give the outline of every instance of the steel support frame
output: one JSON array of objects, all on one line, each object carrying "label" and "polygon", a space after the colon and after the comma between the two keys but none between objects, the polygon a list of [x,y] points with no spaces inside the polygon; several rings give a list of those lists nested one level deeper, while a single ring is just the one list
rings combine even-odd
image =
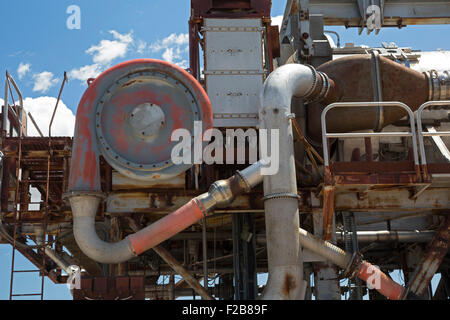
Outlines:
[{"label": "steel support frame", "polygon": [[448,251],[450,244],[450,215],[446,214],[426,251],[426,255],[416,269],[408,287],[410,291],[419,296],[425,295],[430,282]]},{"label": "steel support frame", "polygon": [[255,300],[258,294],[257,287],[256,243],[256,238],[255,227],[253,219],[253,214],[248,213],[246,214],[234,214],[232,218],[233,250],[234,280],[234,288],[235,292],[234,296],[235,300]]}]

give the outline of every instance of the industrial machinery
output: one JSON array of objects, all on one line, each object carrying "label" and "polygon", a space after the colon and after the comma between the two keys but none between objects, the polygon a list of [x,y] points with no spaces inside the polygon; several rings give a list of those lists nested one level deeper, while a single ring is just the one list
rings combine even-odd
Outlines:
[{"label": "industrial machinery", "polygon": [[[377,34],[381,28],[450,23],[449,1],[345,0],[288,0],[281,26],[272,25],[270,0],[193,0],[189,27],[190,67],[187,71],[169,63],[150,59],[128,61],[108,69],[90,83],[77,108],[75,137],[27,137],[27,118],[18,86],[7,72],[2,120],[1,240],[12,245],[11,295],[13,299],[14,252],[18,250],[55,283],[65,283],[78,275],[82,278],[72,292],[74,299],[173,299],[184,296],[218,299],[360,300],[364,299],[450,299],[450,154],[449,149],[450,51],[423,52],[386,43],[377,48],[346,44],[343,48],[326,26],[342,25]],[[214,151],[224,153],[226,161],[209,163],[197,159],[207,147],[212,129],[216,131]],[[30,187],[38,188],[42,198],[37,209],[31,210]],[[180,150],[173,132],[188,132],[186,146]],[[429,283],[436,273],[441,276],[434,294]],[[404,277],[403,284],[389,274],[400,269]],[[20,101],[8,104],[14,88]],[[270,173],[264,170],[277,162],[277,171]],[[260,132],[255,145],[251,132]],[[184,161],[178,162],[173,159],[182,153]],[[251,156],[254,150],[259,151],[258,160]],[[239,153],[245,161],[233,161]]]}]

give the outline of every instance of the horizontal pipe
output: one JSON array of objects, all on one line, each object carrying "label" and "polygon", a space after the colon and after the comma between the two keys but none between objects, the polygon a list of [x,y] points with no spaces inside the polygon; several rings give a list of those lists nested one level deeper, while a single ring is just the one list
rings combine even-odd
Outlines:
[{"label": "horizontal pipe", "polygon": [[[357,231],[357,238],[358,242],[389,242],[412,243],[429,243],[432,239],[435,232],[430,230],[422,231],[391,231],[384,230],[380,231]],[[344,242],[345,237],[344,232],[340,231],[335,233],[336,241],[339,242]],[[257,243],[262,244],[266,243],[266,234],[257,234],[256,239]],[[230,238],[225,235],[221,235],[221,240],[226,240]],[[348,236],[352,237],[351,231]]]},{"label": "horizontal pipe", "polygon": [[[383,230],[381,231],[357,231],[357,238],[358,242],[392,242],[411,243],[418,242],[425,243],[430,242],[434,234],[434,231],[428,231],[430,230],[422,231],[391,231]],[[338,242],[344,242],[345,237],[344,232],[336,232],[336,238]],[[352,232],[347,235],[352,236]]]},{"label": "horizontal pipe", "polygon": [[72,274],[71,273],[70,265],[61,257],[49,246],[46,246],[45,250],[45,254],[52,260],[56,263],[57,266],[63,270],[68,274]]},{"label": "horizontal pipe", "polygon": [[262,181],[261,168],[267,164],[263,161],[259,161],[246,169],[237,173],[229,179],[218,181],[212,184],[208,192],[193,199],[177,210],[154,223],[116,243],[108,243],[99,238],[95,229],[95,218],[99,204],[102,199],[98,193],[85,193],[75,192],[67,195],[71,204],[73,215],[73,227],[75,240],[82,251],[93,260],[101,263],[116,264],[126,261],[154,247],[195,223],[206,216],[217,207],[226,206],[232,202],[237,195],[248,191]]}]

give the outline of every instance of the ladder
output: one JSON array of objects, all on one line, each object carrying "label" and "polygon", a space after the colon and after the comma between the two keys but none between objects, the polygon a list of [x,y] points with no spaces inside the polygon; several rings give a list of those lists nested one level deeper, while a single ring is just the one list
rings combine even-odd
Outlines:
[{"label": "ladder", "polygon": [[[6,118],[8,117],[10,110],[15,111],[8,103],[8,90],[12,100],[13,106],[16,106],[13,93],[11,87],[11,83],[18,94],[20,104],[16,107],[18,112],[12,112],[16,119],[19,127],[18,133],[19,137],[18,154],[17,153],[15,176],[16,181],[13,210],[14,214],[13,231],[11,268],[9,300],[12,300],[16,297],[24,297],[39,296],[42,301],[44,297],[44,284],[45,274],[44,269],[45,265],[45,252],[42,252],[42,266],[40,269],[26,270],[16,270],[16,255],[18,240],[19,230],[21,226],[21,213],[24,208],[20,207],[18,210],[20,191],[28,192],[28,189],[24,189],[23,183],[29,188],[26,177],[23,182],[21,170],[22,150],[22,141],[24,136],[23,111],[23,102],[21,93],[10,74],[6,70],[6,77],[5,90],[6,94],[5,99],[5,107],[2,111],[6,113]],[[40,291],[35,293],[15,293],[13,289],[15,275],[19,273],[32,273],[34,272],[39,272],[41,279]],[[38,251],[42,251],[45,250],[46,228],[46,220],[44,217],[44,232],[43,236],[44,242],[41,246],[36,246]],[[12,130],[9,135],[12,136],[14,130]],[[4,172],[4,174],[9,174],[8,172]],[[6,123],[4,125],[6,128]]]}]

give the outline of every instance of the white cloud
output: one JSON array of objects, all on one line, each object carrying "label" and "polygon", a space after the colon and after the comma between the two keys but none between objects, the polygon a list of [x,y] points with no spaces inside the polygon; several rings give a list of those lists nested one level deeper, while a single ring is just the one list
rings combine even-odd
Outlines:
[{"label": "white cloud", "polygon": [[272,25],[277,25],[281,30],[281,26],[283,21],[283,17],[285,16],[282,15],[278,15],[280,16],[276,16],[271,18],[272,20]]},{"label": "white cloud", "polygon": [[17,70],[18,76],[20,81],[26,74],[30,71],[30,69],[31,65],[29,63],[25,64],[26,63],[20,63]]},{"label": "white cloud", "polygon": [[177,34],[173,33],[167,37],[162,40],[160,40],[150,45],[151,50],[155,52],[156,52],[160,51],[169,47],[187,45],[189,42],[189,38],[188,34]]},{"label": "white cloud", "polygon": [[34,84],[33,91],[36,92],[40,92],[44,93],[48,91],[48,90],[59,82],[59,79],[55,78],[54,77],[53,73],[46,71],[43,72],[38,74],[33,74]]},{"label": "white cloud", "polygon": [[174,33],[163,39],[153,43],[149,46],[151,51],[155,53],[162,52],[162,58],[167,61],[178,65],[183,68],[188,68],[188,62],[186,58],[188,51],[189,38],[188,34],[176,34]]},{"label": "white cloud", "polygon": [[79,80],[83,82],[85,82],[90,78],[96,78],[102,71],[102,67],[98,64],[94,64],[90,65],[87,65],[82,67],[78,69],[73,69],[69,72],[68,77],[71,78]]},{"label": "white cloud", "polygon": [[[93,56],[93,64],[86,65],[79,68],[72,69],[68,74],[68,78],[80,80],[85,83],[90,78],[95,78],[105,70],[116,59],[125,57],[131,46],[134,42],[132,31],[127,34],[122,34],[114,30],[110,30],[109,33],[113,36],[114,40],[109,40],[105,39],[100,41],[99,45],[94,45],[84,52]],[[143,53],[147,44],[140,40],[137,47],[138,53]]]},{"label": "white cloud", "polygon": [[110,32],[113,36],[115,40],[101,40],[99,44],[93,46],[86,51],[86,53],[93,55],[93,62],[97,64],[104,65],[108,65],[114,60],[120,57],[123,58],[126,54],[129,49],[129,47],[133,42],[132,32],[124,35],[117,32],[117,31],[112,30],[108,32]]},{"label": "white cloud", "polygon": [[145,50],[147,47],[147,43],[145,41],[141,40],[138,41],[137,49],[137,53],[142,54],[143,54]]},{"label": "white cloud", "polygon": [[[43,96],[44,97],[32,98],[28,98],[24,99],[24,107],[27,113],[30,112],[44,136],[48,136],[48,129],[52,115],[57,99],[53,97]],[[62,100],[60,100],[58,106],[52,126],[52,136],[74,136],[75,116],[71,110],[66,106]],[[27,136],[40,136],[30,119],[28,119],[27,126]]]}]

